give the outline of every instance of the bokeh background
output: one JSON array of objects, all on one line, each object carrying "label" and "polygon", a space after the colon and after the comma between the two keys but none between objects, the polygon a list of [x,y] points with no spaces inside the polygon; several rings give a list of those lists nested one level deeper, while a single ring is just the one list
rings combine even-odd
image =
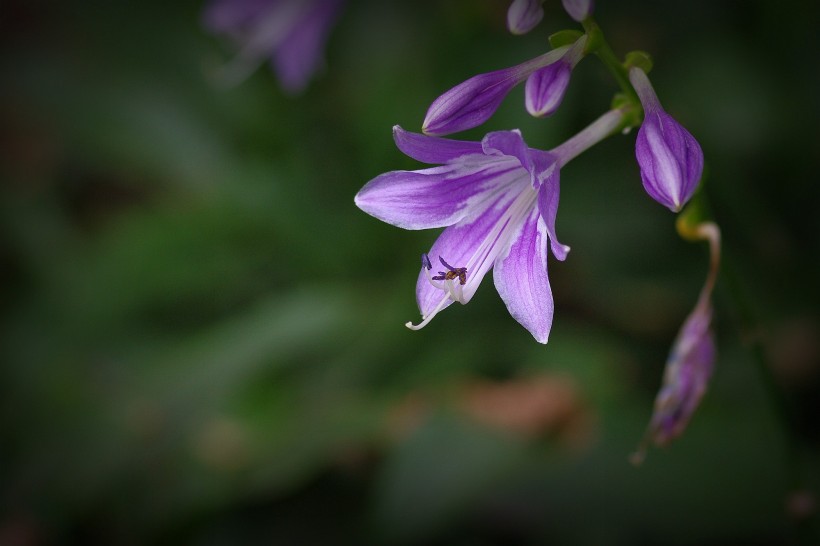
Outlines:
[{"label": "bokeh background", "polygon": [[[393,147],[392,125],[418,130],[428,105],[438,94],[474,74],[515,64],[545,51],[547,35],[574,25],[554,0],[545,2],[545,21],[526,37],[512,37],[504,28],[507,0],[350,1],[330,38],[326,69],[301,97],[284,94],[266,65],[231,90],[215,85],[213,74],[235,51],[200,27],[203,2],[10,0],[0,6],[0,309],[0,545],[90,544],[810,544],[817,536],[818,445],[817,406],[820,383],[820,230],[818,188],[818,8],[809,1],[598,2],[597,19],[618,54],[640,48],[654,55],[653,82],[664,105],[701,141],[708,163],[707,195],[723,231],[725,267],[715,297],[719,357],[710,389],[684,437],[665,450],[652,449],[640,469],[627,462],[645,430],[670,344],[706,278],[707,250],[676,236],[673,215],[644,195],[634,159],[634,135],[612,137],[563,169],[558,230],[573,249],[566,263],[549,262],[557,312],[549,345],[539,345],[509,316],[488,278],[468,307],[453,306],[418,333],[402,325],[418,318],[413,291],[420,257],[438,234],[395,229],[356,210],[352,197],[365,182],[386,170],[420,168]],[[597,58],[578,65],[562,109],[549,121],[528,118],[519,87],[487,125],[458,137],[478,139],[488,130],[520,128],[532,147],[552,148],[606,110],[616,88]]]}]

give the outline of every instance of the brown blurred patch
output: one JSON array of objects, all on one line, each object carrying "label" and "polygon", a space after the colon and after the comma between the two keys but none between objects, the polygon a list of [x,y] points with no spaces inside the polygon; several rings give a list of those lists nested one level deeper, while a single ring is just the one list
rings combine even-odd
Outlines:
[{"label": "brown blurred patch", "polygon": [[487,426],[504,431],[525,439],[534,439],[546,436],[553,437],[566,446],[579,449],[588,446],[593,436],[593,414],[583,401],[576,383],[570,378],[562,376],[541,375],[500,382],[476,381],[460,386],[457,396],[457,407],[474,420]]},{"label": "brown blurred patch", "polygon": [[431,396],[415,392],[411,393],[388,413],[386,426],[388,437],[393,441],[400,441],[424,424],[432,413],[443,406],[449,406],[472,420],[485,426],[527,440],[549,437],[572,449],[582,449],[590,445],[594,437],[595,421],[593,410],[584,402],[575,381],[566,376],[538,375],[499,382],[474,379],[463,381],[445,392],[446,402],[435,402]]},{"label": "brown blurred patch", "polygon": [[250,454],[247,435],[238,421],[220,417],[210,420],[204,424],[195,438],[194,451],[197,458],[206,465],[217,470],[230,471],[237,470],[247,465]]}]

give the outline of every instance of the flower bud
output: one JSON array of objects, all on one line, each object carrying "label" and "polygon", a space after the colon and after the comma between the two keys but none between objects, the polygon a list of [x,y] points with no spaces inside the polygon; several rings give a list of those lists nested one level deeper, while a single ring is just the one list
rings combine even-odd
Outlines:
[{"label": "flower bud", "polygon": [[594,7],[594,3],[593,0],[562,0],[563,6],[566,12],[577,22],[581,22],[591,15]]},{"label": "flower bud", "polygon": [[543,18],[544,12],[541,6],[544,0],[514,0],[508,9],[507,18],[507,25],[509,30],[512,34],[521,35],[526,33],[533,29]]},{"label": "flower bud", "polygon": [[422,131],[429,135],[445,135],[475,127],[483,123],[492,116],[511,89],[521,81],[516,76],[515,67],[474,76],[444,93],[433,102],[428,110],[422,126]]},{"label": "flower bud", "polygon": [[653,443],[660,446],[665,445],[682,434],[705,392],[713,368],[716,352],[713,332],[710,326],[712,313],[711,305],[707,302],[694,310],[685,321],[677,338],[672,347],[666,366],[663,385],[656,398],[654,412],[649,427]]},{"label": "flower bud", "polygon": [[572,69],[583,56],[583,51],[587,36],[581,36],[560,60],[534,71],[527,80],[525,87],[525,105],[528,112],[535,117],[549,116],[555,112],[561,103],[569,83]]},{"label": "flower bud", "polygon": [[678,212],[691,197],[696,189],[703,171],[703,154],[700,146],[693,136],[671,116],[664,111],[644,71],[637,67],[632,67],[629,72],[629,78],[641,101],[645,115],[636,140],[636,155],[640,168],[644,188],[651,197],[674,212]]}]

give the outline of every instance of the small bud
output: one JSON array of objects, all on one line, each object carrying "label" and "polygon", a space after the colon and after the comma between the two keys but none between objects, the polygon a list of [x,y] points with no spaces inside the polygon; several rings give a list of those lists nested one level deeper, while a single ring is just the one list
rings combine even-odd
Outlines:
[{"label": "small bud", "polygon": [[557,110],[561,103],[569,83],[572,69],[569,63],[562,60],[535,71],[528,79],[525,85],[525,105],[528,112],[535,117],[542,117],[551,115]]},{"label": "small bud", "polygon": [[534,28],[543,18],[544,12],[541,6],[544,0],[514,0],[508,9],[507,18],[507,23],[509,31],[513,34],[520,35],[525,34]]},{"label": "small bud", "polygon": [[703,154],[700,146],[693,136],[671,116],[664,111],[644,71],[637,67],[632,67],[629,72],[629,78],[639,97],[645,113],[643,122],[639,130],[636,142],[636,157],[639,164],[644,188],[651,197],[674,212],[678,212],[691,197],[696,189],[703,171]]},{"label": "small bud", "polygon": [[591,15],[594,7],[594,3],[593,0],[562,0],[563,6],[566,12],[577,22],[581,22]]},{"label": "small bud", "polygon": [[542,117],[551,115],[557,110],[562,101],[569,83],[572,70],[583,56],[584,45],[587,37],[582,36],[568,49],[566,54],[558,61],[537,70],[530,75],[525,85],[525,105],[528,112],[535,117]]}]

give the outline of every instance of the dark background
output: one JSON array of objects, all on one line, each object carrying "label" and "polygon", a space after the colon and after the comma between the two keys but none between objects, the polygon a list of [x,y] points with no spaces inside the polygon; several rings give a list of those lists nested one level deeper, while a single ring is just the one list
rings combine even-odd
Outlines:
[{"label": "dark background", "polygon": [[[707,271],[707,248],[677,238],[673,215],[644,194],[634,158],[634,135],[615,135],[563,169],[558,231],[572,250],[566,262],[549,262],[557,310],[549,345],[539,345],[507,313],[488,276],[469,307],[453,306],[418,333],[402,325],[419,317],[413,294],[420,253],[428,249],[437,233],[401,231],[356,210],[352,195],[382,171],[421,167],[394,148],[390,132],[394,123],[416,132],[433,98],[474,74],[517,64],[546,51],[548,34],[577,26],[550,0],[542,24],[523,38],[505,31],[506,0],[351,1],[330,38],[326,69],[302,96],[288,97],[265,65],[237,88],[221,90],[208,75],[233,55],[230,45],[202,31],[200,2],[55,2],[11,0],[0,6],[0,309],[0,544],[638,544],[810,544],[818,531],[813,509],[820,473],[816,411],[820,373],[818,169],[818,11],[815,3],[754,1],[598,2],[596,18],[619,56],[638,48],[654,55],[653,85],[665,107],[700,140],[708,166],[707,195],[724,234],[724,266],[715,297],[719,354],[711,387],[685,435],[668,449],[653,449],[640,469],[626,461],[643,435],[671,342],[696,298]],[[547,121],[528,118],[518,87],[488,124],[457,137],[479,139],[486,131],[519,127],[532,147],[552,148],[606,110],[616,87],[597,58],[578,65],[561,110]]]}]

